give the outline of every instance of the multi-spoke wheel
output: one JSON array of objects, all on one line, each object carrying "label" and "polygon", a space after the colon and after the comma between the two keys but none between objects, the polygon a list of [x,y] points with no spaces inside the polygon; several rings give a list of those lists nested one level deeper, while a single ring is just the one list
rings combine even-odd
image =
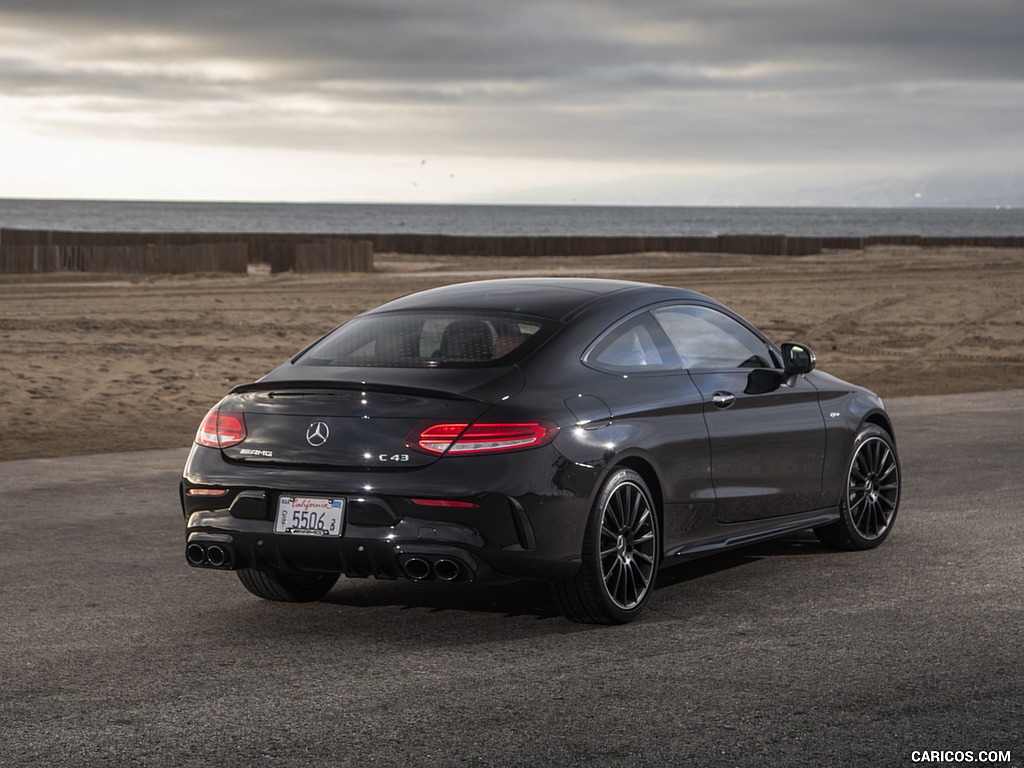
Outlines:
[{"label": "multi-spoke wheel", "polygon": [[853,453],[847,473],[843,496],[840,502],[840,519],[834,523],[815,530],[822,542],[834,548],[860,550],[876,547],[890,534],[900,504],[901,478],[899,460],[895,445],[890,435],[879,427],[869,424],[859,432],[854,442]]},{"label": "multi-spoke wheel", "polygon": [[640,475],[630,469],[620,469],[612,474],[605,483],[594,504],[584,538],[580,571],[572,581],[555,583],[555,594],[565,613],[571,620],[589,623],[624,623],[632,620],[641,612],[652,592],[660,558],[660,541],[657,512],[649,489]]}]

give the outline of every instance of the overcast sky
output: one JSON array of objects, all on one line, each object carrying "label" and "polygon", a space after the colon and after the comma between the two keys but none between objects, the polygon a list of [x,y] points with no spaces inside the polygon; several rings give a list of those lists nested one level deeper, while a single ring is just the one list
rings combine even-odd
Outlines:
[{"label": "overcast sky", "polygon": [[731,204],[862,203],[885,193],[936,205],[950,189],[1019,188],[1024,170],[1024,0],[511,0],[351,1],[345,0],[0,0],[0,196],[325,201]]}]

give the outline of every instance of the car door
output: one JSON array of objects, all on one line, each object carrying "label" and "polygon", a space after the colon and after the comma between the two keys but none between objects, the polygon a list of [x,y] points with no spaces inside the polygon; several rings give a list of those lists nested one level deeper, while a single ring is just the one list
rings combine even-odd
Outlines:
[{"label": "car door", "polygon": [[673,305],[655,309],[653,314],[668,336],[701,395],[710,440],[712,473],[718,522],[735,523],[814,510],[820,494],[825,445],[824,423],[815,387],[802,376],[786,383],[776,354],[763,337],[741,321],[716,308],[700,305]]},{"label": "car door", "polygon": [[645,311],[630,316],[601,335],[584,355],[585,364],[597,372],[588,385],[588,393],[597,396],[607,407],[609,426],[600,432],[601,440],[612,450],[640,453],[653,462],[663,484],[665,523],[664,540],[668,548],[684,539],[695,524],[712,521],[714,499],[707,432],[702,396],[681,364],[670,343],[650,313]]}]

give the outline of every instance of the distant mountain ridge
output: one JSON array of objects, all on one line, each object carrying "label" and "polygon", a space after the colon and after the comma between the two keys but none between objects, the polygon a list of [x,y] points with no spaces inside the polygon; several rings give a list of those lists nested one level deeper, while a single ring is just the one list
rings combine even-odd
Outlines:
[{"label": "distant mountain ridge", "polygon": [[936,174],[913,178],[890,178],[800,189],[794,193],[795,199],[788,204],[822,206],[896,207],[1024,208],[1024,173],[1012,176],[998,176]]}]

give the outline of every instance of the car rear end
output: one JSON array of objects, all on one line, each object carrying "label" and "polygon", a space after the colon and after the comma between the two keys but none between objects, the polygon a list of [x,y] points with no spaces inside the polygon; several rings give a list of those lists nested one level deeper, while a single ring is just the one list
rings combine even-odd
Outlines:
[{"label": "car rear end", "polygon": [[209,412],[199,429],[184,472],[180,495],[186,522],[186,559],[193,567],[278,573],[318,573],[450,581],[481,581],[503,576],[563,579],[575,571],[583,520],[569,484],[558,479],[567,464],[552,444],[558,433],[560,411],[543,417],[544,405],[529,401],[517,361],[555,331],[554,323],[506,314],[426,311],[354,321],[260,381],[237,388]]}]

